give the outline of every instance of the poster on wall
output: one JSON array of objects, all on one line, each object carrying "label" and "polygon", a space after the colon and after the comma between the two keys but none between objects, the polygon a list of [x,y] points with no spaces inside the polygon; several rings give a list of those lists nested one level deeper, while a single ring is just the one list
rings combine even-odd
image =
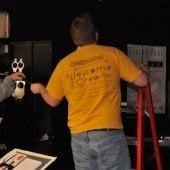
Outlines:
[{"label": "poster on wall", "polygon": [[[164,114],[166,111],[166,47],[164,46],[158,46],[144,45],[140,45],[128,44],[127,47],[127,52],[128,54],[136,64],[143,64],[147,66],[149,70],[149,80],[153,104],[154,113]],[[128,107],[132,107],[135,109],[133,109],[135,112],[137,105],[137,88],[131,84],[127,84],[127,103]]]}]

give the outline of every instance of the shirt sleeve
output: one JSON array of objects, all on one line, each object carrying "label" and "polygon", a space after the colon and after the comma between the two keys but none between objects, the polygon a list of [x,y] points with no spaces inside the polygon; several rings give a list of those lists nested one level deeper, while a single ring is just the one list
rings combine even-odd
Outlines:
[{"label": "shirt sleeve", "polygon": [[61,80],[62,76],[62,67],[58,64],[54,70],[47,84],[46,88],[50,95],[55,98],[60,100],[64,97],[64,93],[62,83],[62,78]]},{"label": "shirt sleeve", "polygon": [[120,76],[122,79],[131,83],[132,82],[142,73],[142,70],[132,61],[130,57],[129,57],[124,53],[122,51],[118,50],[117,53],[118,59],[117,63],[118,61],[118,65],[120,72]]},{"label": "shirt sleeve", "polygon": [[13,91],[15,86],[15,82],[12,80],[11,80],[10,76],[6,76],[4,80],[0,83],[0,102],[7,98],[11,95]]}]

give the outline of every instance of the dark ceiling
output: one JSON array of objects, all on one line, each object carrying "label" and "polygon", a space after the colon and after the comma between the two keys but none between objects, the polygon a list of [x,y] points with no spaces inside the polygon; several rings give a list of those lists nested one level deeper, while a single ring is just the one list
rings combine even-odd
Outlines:
[{"label": "dark ceiling", "polygon": [[[140,34],[153,34],[154,37],[157,34],[158,37],[162,36],[163,39],[167,38],[161,35],[167,33],[169,29],[170,24],[169,13],[169,9],[168,1],[164,0],[156,1],[127,1],[123,2],[123,0],[64,0],[60,1],[44,0],[26,0],[28,1],[20,0],[1,0],[0,10],[4,10],[9,11],[11,19],[11,39],[14,40],[50,39],[57,38],[57,36],[66,36],[68,33],[68,29],[70,21],[76,14],[83,11],[87,11],[96,16],[97,21],[102,34],[109,38],[111,33],[111,35],[116,35],[115,38],[119,37],[125,39],[129,38],[127,34]],[[139,35],[139,39],[144,36]]]}]

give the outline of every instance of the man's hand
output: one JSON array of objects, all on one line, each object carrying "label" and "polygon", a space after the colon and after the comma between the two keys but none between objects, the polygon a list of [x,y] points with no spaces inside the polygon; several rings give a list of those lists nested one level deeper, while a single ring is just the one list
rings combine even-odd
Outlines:
[{"label": "man's hand", "polygon": [[30,91],[31,90],[33,94],[40,94],[41,93],[44,88],[45,90],[45,87],[40,83],[32,83],[30,87]]},{"label": "man's hand", "polygon": [[148,74],[149,74],[149,69],[147,65],[141,64],[139,65],[141,66],[139,66],[141,70]]},{"label": "man's hand", "polygon": [[44,100],[47,104],[53,107],[55,107],[59,105],[62,99],[60,100],[61,99],[57,99],[51,96],[48,92],[43,84],[39,83],[32,83],[30,86],[30,90],[31,90],[33,94],[40,94]]},{"label": "man's hand", "polygon": [[16,81],[20,81],[24,79],[25,77],[24,73],[20,72],[14,72],[16,73],[12,73],[11,76],[10,74],[11,80]]}]

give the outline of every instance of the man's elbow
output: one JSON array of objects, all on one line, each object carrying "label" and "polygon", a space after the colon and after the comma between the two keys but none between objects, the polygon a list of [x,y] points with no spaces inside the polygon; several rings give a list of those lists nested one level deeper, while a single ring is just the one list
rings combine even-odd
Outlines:
[{"label": "man's elbow", "polygon": [[48,104],[52,107],[57,107],[61,102],[61,100],[54,100],[56,101],[53,100],[51,101],[49,101]]}]

